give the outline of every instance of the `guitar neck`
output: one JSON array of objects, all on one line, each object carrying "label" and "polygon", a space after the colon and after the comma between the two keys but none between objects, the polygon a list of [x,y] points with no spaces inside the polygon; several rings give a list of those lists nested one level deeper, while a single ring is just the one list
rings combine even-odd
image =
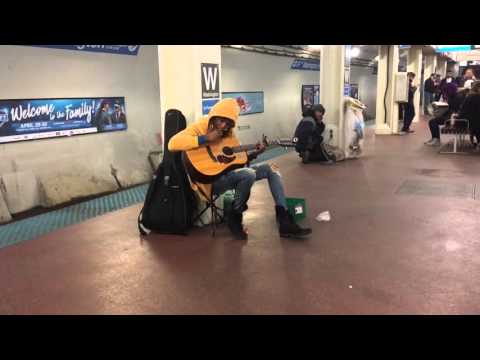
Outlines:
[{"label": "guitar neck", "polygon": [[237,153],[247,151],[255,150],[257,145],[255,144],[250,144],[248,145],[243,145],[231,148],[234,153]]},{"label": "guitar neck", "polygon": [[[268,146],[274,144],[278,145],[282,147],[294,147],[297,145],[290,140],[277,140],[273,141],[269,141],[264,144]],[[235,153],[254,150],[257,148],[257,144],[249,144],[247,145],[243,145],[235,147],[232,147],[231,150]]]}]

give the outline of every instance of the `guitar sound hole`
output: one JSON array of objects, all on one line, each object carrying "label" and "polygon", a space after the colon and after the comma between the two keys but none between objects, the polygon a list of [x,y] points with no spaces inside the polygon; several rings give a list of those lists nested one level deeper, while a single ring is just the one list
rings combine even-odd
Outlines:
[{"label": "guitar sound hole", "polygon": [[233,150],[229,147],[224,147],[222,150],[222,152],[226,155],[230,156],[234,154]]},{"label": "guitar sound hole", "polygon": [[218,162],[227,164],[232,162],[235,158],[236,157],[229,157],[222,155],[218,155],[217,158]]}]

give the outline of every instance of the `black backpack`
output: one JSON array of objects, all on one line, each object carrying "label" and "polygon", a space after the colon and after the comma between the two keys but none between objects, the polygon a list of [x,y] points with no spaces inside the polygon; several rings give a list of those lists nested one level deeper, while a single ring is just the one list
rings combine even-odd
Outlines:
[{"label": "black backpack", "polygon": [[180,111],[176,110],[170,110],[166,112],[165,120],[164,143],[164,154],[163,159],[152,179],[147,192],[143,208],[139,215],[138,222],[139,231],[143,236],[152,231],[156,233],[186,235],[192,226],[192,220],[196,202],[194,194],[187,177],[181,158],[181,152],[173,153],[168,150],[168,143],[171,137],[186,127],[186,119]]}]

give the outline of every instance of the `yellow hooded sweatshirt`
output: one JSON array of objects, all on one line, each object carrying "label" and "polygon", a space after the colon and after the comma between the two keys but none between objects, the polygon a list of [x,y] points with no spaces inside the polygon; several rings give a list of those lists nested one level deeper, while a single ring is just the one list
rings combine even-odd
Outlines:
[{"label": "yellow hooded sweatshirt", "polygon": [[[200,146],[199,137],[204,136],[207,134],[210,121],[212,117],[222,117],[230,119],[236,124],[238,119],[240,109],[235,99],[223,99],[212,107],[208,115],[191,124],[185,129],[173,136],[168,143],[168,149],[173,152],[180,151],[187,151],[196,148]],[[205,194],[210,195],[211,191],[211,184],[198,184],[202,189]],[[192,187],[196,192],[198,189],[196,185],[192,183]],[[233,129],[230,136],[235,137]]]}]

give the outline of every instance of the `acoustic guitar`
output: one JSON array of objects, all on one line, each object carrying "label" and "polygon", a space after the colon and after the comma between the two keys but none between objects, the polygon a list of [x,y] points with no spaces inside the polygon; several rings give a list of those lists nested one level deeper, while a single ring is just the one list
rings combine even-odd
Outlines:
[{"label": "acoustic guitar", "polygon": [[[244,167],[248,160],[247,151],[257,150],[258,144],[240,145],[238,139],[232,137],[222,138],[219,142],[201,146],[195,149],[187,151],[182,153],[182,158],[188,173],[193,181],[205,184],[213,183],[217,179],[224,174],[235,169]],[[268,141],[266,136],[262,136],[262,143],[267,146],[273,143]]]}]

